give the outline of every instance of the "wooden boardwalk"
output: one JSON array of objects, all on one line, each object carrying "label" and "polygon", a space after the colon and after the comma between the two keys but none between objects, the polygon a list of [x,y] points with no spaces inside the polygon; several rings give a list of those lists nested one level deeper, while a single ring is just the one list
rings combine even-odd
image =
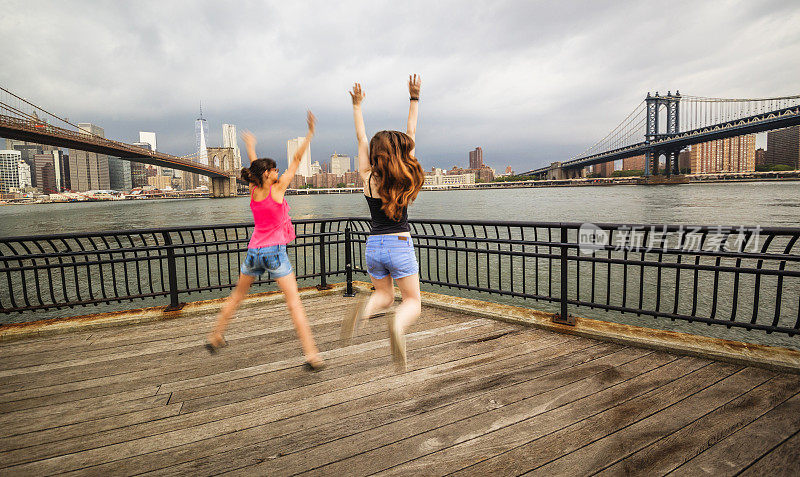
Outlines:
[{"label": "wooden boardwalk", "polygon": [[210,357],[201,344],[214,318],[212,314],[144,324],[86,331],[0,343],[0,474],[9,475],[87,474],[92,475],[203,475],[229,472],[241,475],[515,475],[662,474],[681,475],[799,475],[800,461],[800,376],[676,355],[522,327],[428,307],[408,336],[409,372],[396,375],[390,361],[385,317],[371,320],[348,347],[338,341],[340,319],[353,300],[330,295],[304,300],[317,338],[329,367],[320,373],[307,373],[283,303],[242,309],[227,335],[230,346]]}]

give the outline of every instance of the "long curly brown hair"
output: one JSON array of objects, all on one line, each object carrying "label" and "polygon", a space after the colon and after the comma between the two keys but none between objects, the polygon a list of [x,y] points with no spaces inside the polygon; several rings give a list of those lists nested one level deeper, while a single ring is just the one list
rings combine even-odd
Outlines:
[{"label": "long curly brown hair", "polygon": [[377,180],[379,194],[382,201],[382,209],[387,216],[396,222],[402,218],[402,210],[415,200],[424,182],[424,172],[417,159],[411,153],[415,146],[413,139],[408,135],[398,131],[380,131],[374,135],[370,142],[369,149],[369,157],[372,173]]}]

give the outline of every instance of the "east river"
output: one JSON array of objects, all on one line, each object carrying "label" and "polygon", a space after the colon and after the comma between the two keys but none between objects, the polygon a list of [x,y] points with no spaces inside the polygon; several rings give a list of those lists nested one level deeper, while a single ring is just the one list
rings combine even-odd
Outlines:
[{"label": "east river", "polygon": [[[722,225],[798,226],[800,222],[800,182],[773,182],[694,184],[659,186],[623,186],[563,187],[453,191],[423,191],[409,210],[409,218],[585,222]],[[112,230],[189,225],[206,225],[252,221],[247,197],[224,199],[198,199],[15,205],[0,207],[0,236]],[[367,203],[360,194],[288,195],[292,218],[314,218],[360,216],[368,215]]]},{"label": "east river", "polygon": [[[800,182],[775,182],[730,183],[645,186],[561,187],[514,189],[455,191],[423,191],[409,210],[409,218],[420,218],[565,222],[595,222],[740,226],[800,226]],[[0,237],[161,227],[252,222],[247,197],[225,199],[158,200],[16,205],[0,207]],[[703,326],[635,316],[580,309],[574,311],[583,316],[641,325],[800,348],[797,337]],[[287,195],[293,219],[359,216],[368,216],[367,204],[361,194]],[[495,296],[469,295],[475,298],[491,300],[554,311],[545,304]],[[29,319],[90,313],[106,306],[50,311],[47,315]],[[26,320],[21,315],[0,317],[0,322]],[[429,290],[445,293],[456,292],[425,286]],[[797,295],[786,299],[798,301]]]}]

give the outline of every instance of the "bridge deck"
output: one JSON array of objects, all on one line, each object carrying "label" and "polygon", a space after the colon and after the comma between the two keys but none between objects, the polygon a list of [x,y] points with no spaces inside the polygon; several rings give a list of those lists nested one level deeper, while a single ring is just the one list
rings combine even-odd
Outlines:
[{"label": "bridge deck", "polygon": [[749,474],[796,474],[800,469],[800,376],[618,345],[512,325],[426,307],[409,336],[409,373],[397,375],[390,364],[384,317],[371,320],[349,347],[339,346],[339,320],[352,301],[340,297],[320,297],[305,300],[315,334],[330,367],[319,373],[306,372],[283,304],[243,308],[228,334],[229,346],[211,358],[200,345],[213,319],[213,315],[0,343],[0,468],[4,474],[48,475],[53,473],[124,474],[150,473],[203,475],[231,471],[238,474],[283,475],[302,473],[332,475],[399,474],[412,475],[559,474],[582,475],[600,471],[605,474],[730,474],[743,469]]}]

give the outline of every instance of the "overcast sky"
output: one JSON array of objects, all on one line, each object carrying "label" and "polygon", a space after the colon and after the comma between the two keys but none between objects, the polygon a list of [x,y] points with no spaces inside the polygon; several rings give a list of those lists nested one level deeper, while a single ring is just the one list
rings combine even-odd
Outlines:
[{"label": "overcast sky", "polygon": [[318,132],[312,144],[312,160],[326,160],[334,151],[352,155],[356,148],[348,88],[358,80],[366,91],[364,110],[368,136],[382,129],[404,129],[407,110],[407,74],[420,73],[423,79],[416,153],[424,167],[468,166],[468,151],[481,145],[486,163],[500,171],[509,165],[519,172],[580,153],[615,127],[651,91],[679,90],[685,94],[718,97],[758,97],[797,94],[800,87],[800,1],[699,1],[404,2],[234,2],[206,1],[104,2],[0,0],[0,85],[74,122],[92,122],[105,128],[107,137],[128,142],[138,141],[138,131],[156,131],[160,150],[180,156],[194,152],[194,124],[201,100],[209,126],[209,146],[221,145],[221,124],[231,123],[254,132],[258,139],[257,153],[286,163],[286,139],[305,134],[304,109],[311,108],[318,118]]}]

